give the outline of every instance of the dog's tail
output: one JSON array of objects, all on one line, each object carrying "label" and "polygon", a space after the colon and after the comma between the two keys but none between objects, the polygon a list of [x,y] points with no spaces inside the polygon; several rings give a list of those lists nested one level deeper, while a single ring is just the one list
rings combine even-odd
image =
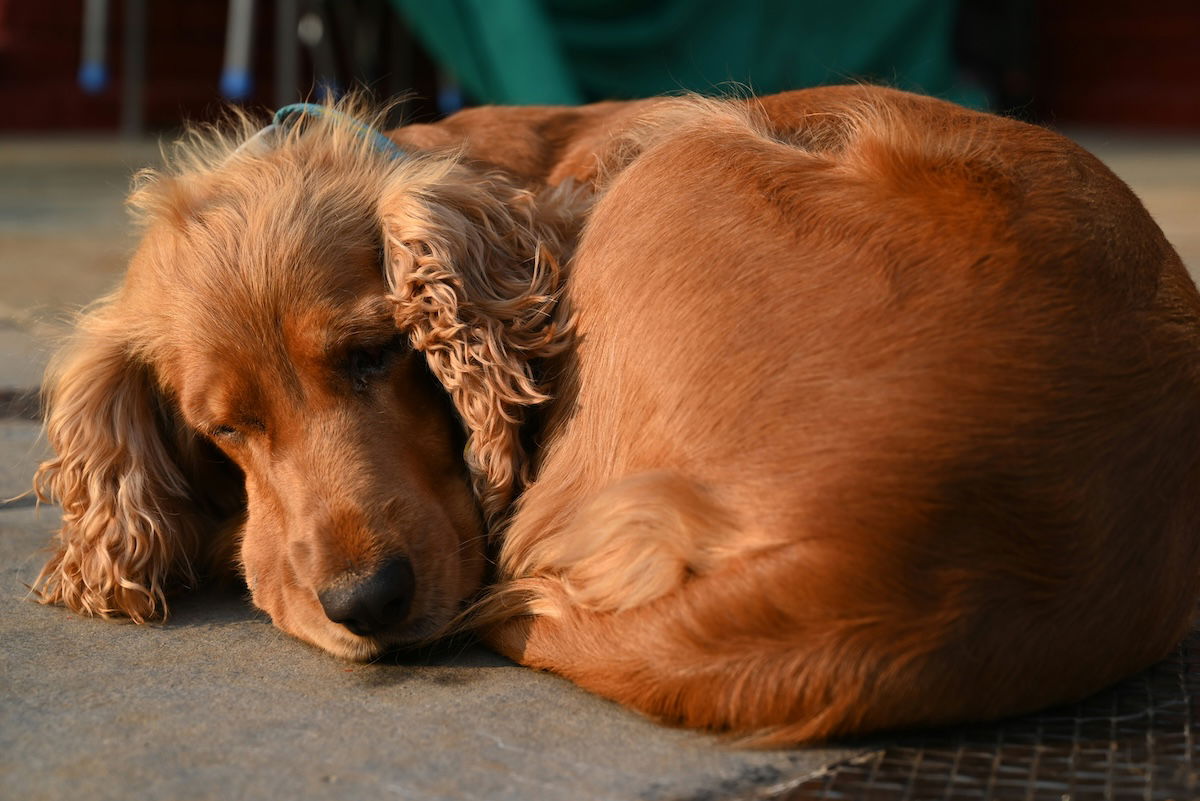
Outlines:
[{"label": "dog's tail", "polygon": [[[559,673],[587,688],[669,724],[727,732],[748,744],[760,746],[822,740],[839,735],[966,717],[962,692],[953,687],[964,661],[946,656],[945,640],[958,627],[953,615],[944,611],[932,619],[902,621],[897,608],[869,610],[870,603],[838,603],[866,588],[847,587],[832,592],[813,558],[815,549],[802,543],[727,563],[644,605],[618,610],[594,610],[572,601],[569,586],[552,579],[521,579],[493,602],[484,636],[499,650],[523,664]],[[509,612],[518,611],[522,596],[537,601],[530,614],[501,620],[500,599],[508,599]]]},{"label": "dog's tail", "polygon": [[1080,656],[1097,651],[1094,625],[1072,630],[1060,620],[1030,618],[1031,610],[979,605],[973,596],[981,578],[961,570],[916,577],[843,570],[837,565],[857,561],[881,566],[887,561],[834,544],[801,543],[732,562],[644,605],[622,610],[596,611],[571,602],[560,581],[525,578],[527,597],[540,599],[543,613],[493,619],[484,639],[506,655],[526,665],[559,673],[588,689],[669,724],[726,733],[743,745],[762,747],[815,741],[898,728],[925,727],[1026,713],[1059,702],[1077,700],[1162,657],[1183,633],[1177,621],[1164,622],[1136,648],[1111,649],[1112,660]]}]

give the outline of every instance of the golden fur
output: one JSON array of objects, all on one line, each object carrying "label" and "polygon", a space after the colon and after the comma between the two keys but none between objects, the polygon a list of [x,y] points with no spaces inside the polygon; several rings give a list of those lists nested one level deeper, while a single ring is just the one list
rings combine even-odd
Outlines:
[{"label": "golden fur", "polygon": [[[257,604],[284,630],[345,658],[369,658],[388,646],[432,638],[468,620],[498,650],[669,722],[785,742],[1012,714],[1083,696],[1160,658],[1187,630],[1200,587],[1200,298],[1177,256],[1131,192],[1095,159],[1055,133],[929,99],[872,87],[829,87],[745,100],[660,99],[569,108],[479,109],[389,133],[408,155],[393,160],[334,116],[307,120],[270,145],[243,145],[258,127],[248,119],[185,143],[173,174],[145,174],[133,196],[146,230],[121,289],[89,311],[47,378],[48,434],[58,454],[38,471],[38,491],[64,505],[58,548],[36,584],[42,598],[90,615],[165,616],[168,594],[205,572],[239,564]],[[402,625],[363,636],[334,621],[320,597],[360,581],[399,554],[411,562],[416,588]]]}]

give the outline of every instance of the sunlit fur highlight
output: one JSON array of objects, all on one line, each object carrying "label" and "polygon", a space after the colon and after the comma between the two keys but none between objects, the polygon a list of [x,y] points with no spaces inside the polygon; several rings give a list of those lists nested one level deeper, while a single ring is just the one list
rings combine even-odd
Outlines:
[{"label": "sunlit fur highlight", "polygon": [[[597,154],[597,181],[606,191],[584,232],[565,297],[576,310],[580,344],[562,371],[535,480],[519,500],[500,549],[500,581],[474,611],[489,641],[517,660],[557,672],[665,721],[735,732],[760,745],[807,741],[871,730],[1003,715],[1081,696],[1157,658],[1177,641],[1191,619],[1198,588],[1197,463],[1198,297],[1175,255],[1128,190],[1092,158],[1047,132],[907,96],[867,88],[812,91],[810,107],[768,98],[741,106],[673,99],[645,112]],[[651,399],[620,388],[643,363],[654,358],[667,390],[685,371],[642,338],[650,329],[622,330],[619,301],[604,307],[603,326],[589,311],[608,296],[631,300],[675,284],[722,254],[699,243],[719,237],[690,202],[736,191],[734,180],[694,189],[695,176],[739,170],[745,199],[771,198],[745,232],[739,259],[769,261],[773,241],[791,240],[801,277],[818,276],[791,324],[807,334],[793,354],[809,367],[783,373],[766,348],[746,353],[743,371],[727,357],[713,376],[707,420],[670,421],[643,442],[612,432],[619,415],[578,414],[575,409],[621,408],[631,419],[646,414]],[[798,412],[788,450],[762,457],[762,476],[713,468],[662,469],[678,457],[660,453],[673,440],[721,444],[720,421],[756,413],[721,399],[745,397],[756,370],[765,382],[797,381],[797,404],[836,374],[878,395]],[[647,271],[670,271],[635,255],[673,227],[690,231],[695,245],[678,258],[674,282],[647,285]],[[747,325],[767,346],[787,331],[765,314],[741,318],[710,305],[705,322],[735,338]],[[1122,500],[1131,484],[1173,487],[1166,508],[1151,511]],[[713,290],[773,305],[762,271]],[[736,490],[771,473],[793,476],[793,487],[780,497]],[[1137,607],[1100,611],[1118,584],[1139,583]],[[888,300],[857,328],[832,318],[865,310],[882,281]],[[1129,547],[1158,566],[1135,580],[1116,553]],[[1130,331],[1093,350],[1097,330],[1119,319]],[[1152,365],[1135,342],[1144,336],[1164,338]],[[1130,462],[1152,428],[1157,455]],[[1105,466],[1106,475],[1074,472],[1077,458]],[[694,302],[702,283],[657,306]],[[876,326],[897,333],[864,349]],[[975,442],[990,443],[988,456],[969,456]],[[1144,530],[1136,546],[1125,538],[1133,526]],[[1058,622],[1032,626],[1052,608]],[[757,412],[769,424],[786,412]],[[617,241],[626,263],[607,255]],[[783,516],[796,528],[767,525]]]}]

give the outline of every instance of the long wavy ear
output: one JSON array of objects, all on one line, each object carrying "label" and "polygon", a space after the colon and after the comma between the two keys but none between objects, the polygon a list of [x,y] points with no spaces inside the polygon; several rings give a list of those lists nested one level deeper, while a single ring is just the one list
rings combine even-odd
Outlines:
[{"label": "long wavy ear", "polygon": [[133,357],[114,305],[107,304],[83,317],[72,342],[56,358],[47,373],[45,390],[47,436],[57,455],[40,465],[33,483],[40,499],[62,503],[62,523],[52,556],[34,583],[34,592],[43,603],[60,603],[79,613],[105,617],[125,615],[137,622],[167,615],[166,593],[177,587],[191,586],[199,560],[217,557],[214,536],[217,520],[240,504],[240,491],[230,466],[208,445],[178,424],[163,399],[147,366]]},{"label": "long wavy ear", "polygon": [[539,194],[515,184],[499,174],[483,174],[466,165],[448,160],[417,162],[397,169],[384,189],[380,211],[384,227],[389,278],[398,326],[408,331],[414,348],[423,351],[433,372],[450,394],[468,432],[467,462],[481,506],[492,523],[500,520],[527,477],[527,460],[519,434],[528,407],[547,401],[549,388],[540,383],[533,365],[560,352],[569,343],[570,327],[565,310],[556,307],[584,202],[568,187]]}]

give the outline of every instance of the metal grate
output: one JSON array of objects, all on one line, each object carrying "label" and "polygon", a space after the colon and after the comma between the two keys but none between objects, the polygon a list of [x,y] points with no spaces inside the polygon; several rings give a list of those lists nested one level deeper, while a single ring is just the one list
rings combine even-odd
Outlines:
[{"label": "metal grate", "polygon": [[1193,801],[1200,798],[1200,731],[1200,633],[1197,629],[1168,659],[1104,692],[1076,704],[1009,721],[906,737],[883,749],[833,767],[795,787],[767,796],[774,801],[805,801],[809,799],[859,799],[863,801],[949,799],[1019,799],[1023,801],[1080,801],[1084,799],[1138,799],[1142,801]]}]

